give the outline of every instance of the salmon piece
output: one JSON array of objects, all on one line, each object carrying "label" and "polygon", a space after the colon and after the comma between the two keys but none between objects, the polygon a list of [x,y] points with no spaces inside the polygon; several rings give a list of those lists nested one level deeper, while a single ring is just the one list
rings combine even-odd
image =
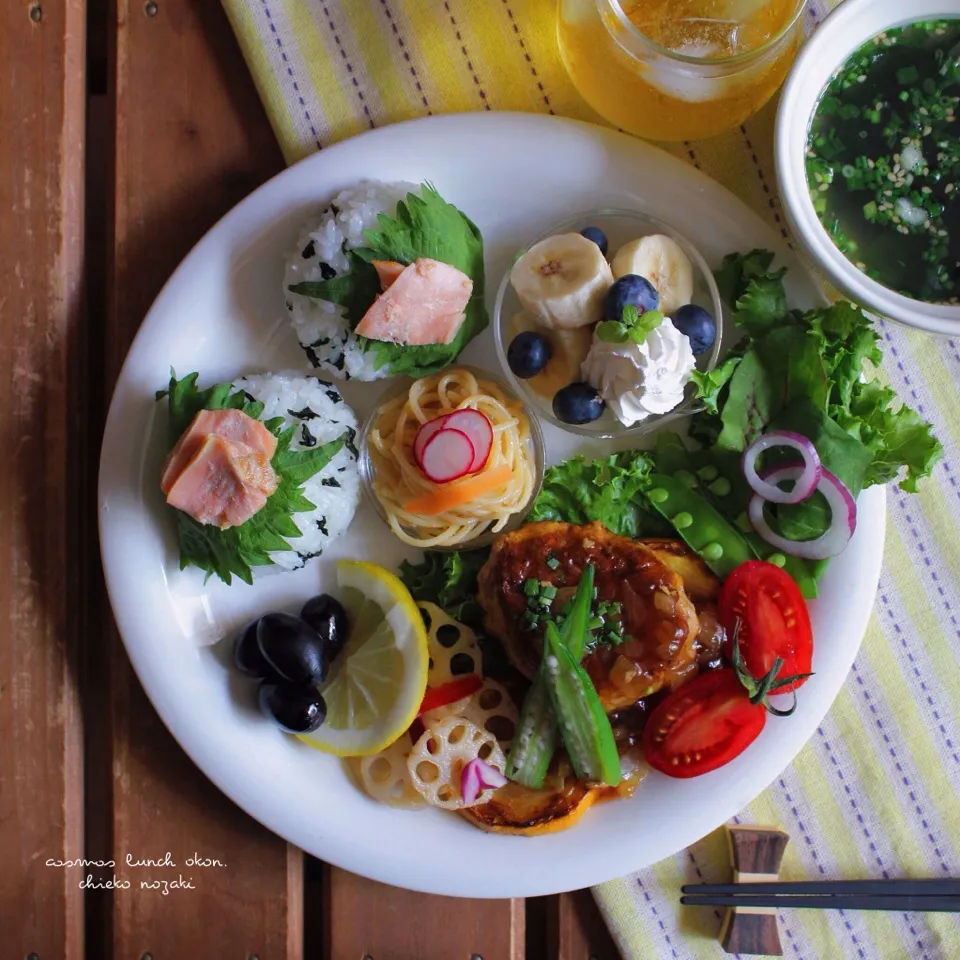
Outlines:
[{"label": "salmon piece", "polygon": [[277,447],[277,439],[261,422],[236,409],[215,410],[217,411],[202,410],[198,412],[165,461],[161,481],[161,490],[168,494],[181,473],[196,454],[209,435],[217,436],[230,441],[240,443],[265,456],[269,462]]},{"label": "salmon piece", "polygon": [[202,524],[209,524],[225,529],[243,524],[265,506],[267,499],[277,488],[278,480],[267,455],[244,444],[211,434],[203,439],[195,454],[179,475],[168,492],[167,504],[186,513]]},{"label": "salmon piece", "polygon": [[473,282],[466,274],[452,266],[429,258],[421,258],[405,268],[389,287],[373,303],[356,328],[356,334],[372,339],[406,345],[448,344],[454,340],[464,320],[464,311],[472,294]]},{"label": "salmon piece", "polygon": [[378,275],[380,282],[382,291],[386,291],[396,280],[407,267],[397,261],[371,260],[371,264],[375,269]]}]

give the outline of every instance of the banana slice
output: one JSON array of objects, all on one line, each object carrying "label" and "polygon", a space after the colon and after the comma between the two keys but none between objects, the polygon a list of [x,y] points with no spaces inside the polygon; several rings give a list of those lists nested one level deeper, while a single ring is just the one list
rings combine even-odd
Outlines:
[{"label": "banana slice", "polygon": [[559,329],[570,329],[597,323],[602,319],[604,295],[613,282],[613,274],[598,245],[577,233],[569,233],[550,237],[534,245],[514,265],[511,272],[511,282],[523,306],[547,326]]},{"label": "banana slice", "polygon": [[630,274],[637,274],[649,280],[657,290],[660,300],[659,309],[669,317],[680,307],[692,301],[693,292],[693,271],[691,263],[678,243],[670,237],[662,235],[650,235],[627,243],[619,249],[612,262],[612,271],[615,278]]}]

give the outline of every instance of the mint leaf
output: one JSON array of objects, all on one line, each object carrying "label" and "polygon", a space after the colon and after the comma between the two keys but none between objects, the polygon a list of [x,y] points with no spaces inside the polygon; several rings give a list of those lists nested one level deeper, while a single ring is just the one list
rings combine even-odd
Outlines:
[{"label": "mint leaf", "polygon": [[634,325],[634,329],[642,333],[644,340],[655,329],[662,323],[665,317],[662,311],[658,310],[649,310],[640,315]]},{"label": "mint leaf", "polygon": [[597,325],[595,332],[598,339],[605,343],[617,344],[625,342],[628,336],[628,327],[623,323],[608,320],[602,321]]},{"label": "mint leaf", "polygon": [[622,323],[628,326],[636,324],[640,315],[637,307],[632,304],[626,304],[622,310],[621,319]]},{"label": "mint leaf", "polygon": [[[196,566],[230,584],[234,575],[246,583],[253,583],[252,567],[272,564],[269,552],[291,549],[287,539],[299,537],[302,533],[293,519],[293,514],[311,510],[315,507],[302,493],[302,484],[325,467],[346,443],[349,434],[308,450],[291,450],[290,445],[296,431],[295,427],[284,427],[281,418],[273,418],[263,424],[279,439],[271,463],[278,477],[278,486],[263,508],[242,525],[222,530],[214,526],[201,524],[186,514],[176,510],[181,569]],[[197,389],[198,374],[192,373],[179,381],[172,375],[167,393],[171,432],[174,444],[200,410],[238,409],[259,419],[264,406],[228,384],[217,384],[205,390]]]},{"label": "mint leaf", "polygon": [[307,281],[289,286],[291,292],[340,305],[345,308],[346,315],[351,327],[355,328],[381,291],[381,284],[376,269],[354,251],[348,250],[345,254],[349,264],[348,271],[330,279],[319,281]]}]

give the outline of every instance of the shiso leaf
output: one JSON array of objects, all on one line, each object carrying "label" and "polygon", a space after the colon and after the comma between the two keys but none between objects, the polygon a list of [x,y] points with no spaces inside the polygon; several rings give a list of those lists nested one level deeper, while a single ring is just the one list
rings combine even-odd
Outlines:
[{"label": "shiso leaf", "polygon": [[[244,524],[223,530],[211,525],[201,524],[183,512],[170,508],[176,514],[181,568],[195,566],[231,585],[234,576],[249,584],[253,581],[253,567],[271,565],[270,552],[290,550],[289,538],[299,537],[302,533],[293,518],[294,514],[311,510],[315,507],[303,494],[302,484],[325,467],[346,443],[348,434],[308,450],[290,450],[297,427],[284,427],[282,418],[271,418],[263,423],[277,438],[277,447],[271,462],[279,481],[277,489],[267,500],[266,505]],[[200,410],[238,409],[257,419],[261,418],[264,405],[229,384],[217,384],[203,390],[197,388],[198,373],[191,373],[179,381],[172,373],[167,395],[170,421],[171,448]]]},{"label": "shiso leaf", "polygon": [[443,199],[433,186],[428,183],[422,186],[419,194],[411,192],[398,204],[395,216],[379,215],[377,228],[365,231],[366,246],[346,252],[351,267],[348,273],[327,281],[297,284],[289,288],[294,292],[336,303],[344,307],[351,327],[355,328],[381,291],[379,281],[370,260],[386,260],[408,265],[420,258],[431,258],[454,266],[473,280],[473,293],[465,311],[465,319],[452,343],[409,346],[358,337],[362,350],[373,353],[376,370],[387,368],[391,376],[406,375],[417,378],[439,371],[453,362],[469,341],[488,325],[488,317],[484,302],[484,269],[482,236],[475,224],[457,208]]},{"label": "shiso leaf", "polygon": [[291,292],[317,299],[327,301],[344,307],[351,326],[355,328],[381,291],[380,281],[376,269],[351,249],[344,252],[349,264],[349,271],[327,280],[302,282],[288,287]]}]

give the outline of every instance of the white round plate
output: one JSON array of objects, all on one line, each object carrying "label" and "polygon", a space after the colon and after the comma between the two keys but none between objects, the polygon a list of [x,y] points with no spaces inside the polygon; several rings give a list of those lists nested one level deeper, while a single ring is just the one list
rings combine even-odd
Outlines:
[{"label": "white round plate", "polygon": [[[714,266],[730,251],[770,247],[789,268],[788,291],[793,305],[812,306],[821,297],[812,281],[774,233],[734,195],[684,163],[628,135],[570,121],[515,113],[432,117],[371,132],[313,155],[261,187],[220,221],[190,253],[158,296],[130,350],[113,397],[102,450],[99,497],[102,556],[111,603],[134,668],[157,711],[188,754],[222,791],[270,829],[322,860],[383,882],[426,892],[475,897],[537,896],[587,886],[639,869],[684,848],[734,815],[773,780],[814,732],[844,681],[862,638],[877,587],[883,546],[885,503],[882,489],[863,495],[858,532],[844,555],[833,564],[811,609],[817,645],[813,677],[804,687],[795,716],[771,720],[747,753],[718,771],[688,782],[651,774],[631,800],[601,805],[568,832],[532,839],[490,835],[443,811],[402,812],[370,800],[353,785],[341,763],[279,732],[256,713],[254,688],[229,668],[230,643],[213,644],[250,618],[271,608],[296,610],[304,599],[331,585],[336,557],[370,559],[391,567],[410,554],[363,503],[347,535],[322,559],[301,572],[262,576],[253,585],[225,585],[179,571],[172,527],[157,487],[164,440],[156,428],[154,391],[165,386],[172,366],[180,376],[198,370],[203,384],[232,379],[240,373],[303,366],[302,356],[286,320],[282,292],[283,260],[305,218],[322,208],[333,193],[363,178],[430,182],[479,224],[485,241],[490,303],[514,251],[571,210],[611,207],[643,210],[676,226]],[[548,459],[552,463],[575,452],[608,453],[616,443],[585,440],[545,424]],[[464,354],[465,361],[499,372],[489,329]],[[345,394],[362,418],[386,383],[346,385]]]}]

